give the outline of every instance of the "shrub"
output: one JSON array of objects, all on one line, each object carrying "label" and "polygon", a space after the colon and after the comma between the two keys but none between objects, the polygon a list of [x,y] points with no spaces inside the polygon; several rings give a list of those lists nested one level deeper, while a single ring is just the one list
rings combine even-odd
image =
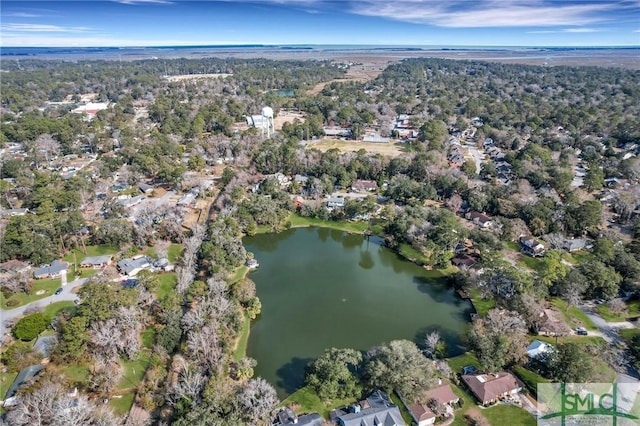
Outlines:
[{"label": "shrub", "polygon": [[47,320],[42,313],[36,313],[24,317],[20,319],[13,329],[13,332],[16,338],[25,341],[29,341],[35,339],[40,333],[46,329],[47,325]]}]

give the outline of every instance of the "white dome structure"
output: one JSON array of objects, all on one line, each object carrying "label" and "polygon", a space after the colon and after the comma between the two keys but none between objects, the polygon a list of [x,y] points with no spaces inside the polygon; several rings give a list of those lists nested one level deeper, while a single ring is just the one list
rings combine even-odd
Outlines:
[{"label": "white dome structure", "polygon": [[270,118],[273,118],[274,116],[274,112],[272,108],[267,106],[262,108],[262,116]]}]

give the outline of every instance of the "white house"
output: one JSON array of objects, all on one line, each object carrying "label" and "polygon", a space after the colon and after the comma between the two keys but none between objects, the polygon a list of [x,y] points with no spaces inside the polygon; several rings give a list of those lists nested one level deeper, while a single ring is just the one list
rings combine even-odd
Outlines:
[{"label": "white house", "polygon": [[553,352],[555,349],[553,346],[545,342],[538,340],[534,340],[527,348],[527,354],[530,359],[534,359],[539,357],[547,353]]}]

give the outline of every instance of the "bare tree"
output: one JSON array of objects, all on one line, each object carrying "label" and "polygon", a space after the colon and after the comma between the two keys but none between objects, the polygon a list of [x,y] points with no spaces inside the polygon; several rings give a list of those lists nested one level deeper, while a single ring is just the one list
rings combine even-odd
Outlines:
[{"label": "bare tree", "polygon": [[2,289],[8,292],[13,294],[22,292],[29,293],[31,289],[30,279],[28,271],[11,271],[1,274],[0,275],[0,284]]},{"label": "bare tree", "polygon": [[245,415],[250,424],[259,424],[265,421],[269,418],[271,412],[279,402],[275,391],[271,385],[261,378],[246,381],[241,387],[237,396],[237,400],[241,408],[241,412]]},{"label": "bare tree", "polygon": [[123,426],[146,426],[151,424],[151,416],[149,412],[138,406],[134,405],[128,414],[125,422]]},{"label": "bare tree", "polygon": [[192,330],[188,333],[187,342],[187,352],[191,358],[208,371],[216,373],[220,372],[223,366],[222,361],[224,357],[224,352],[220,345],[220,339],[218,334],[214,327],[206,326],[199,329]]},{"label": "bare tree", "polygon": [[435,360],[437,348],[440,341],[440,335],[438,331],[434,331],[426,335],[425,342],[425,354]]}]

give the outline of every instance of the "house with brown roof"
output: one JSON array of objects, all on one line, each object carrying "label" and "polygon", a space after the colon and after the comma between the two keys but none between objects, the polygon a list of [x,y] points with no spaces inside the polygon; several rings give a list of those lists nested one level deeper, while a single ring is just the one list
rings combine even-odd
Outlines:
[{"label": "house with brown roof", "polygon": [[437,415],[431,410],[427,404],[432,400],[437,401],[439,405],[443,406],[445,410],[445,416],[448,417],[453,413],[453,409],[452,404],[455,404],[459,402],[459,398],[452,390],[449,384],[440,380],[437,386],[429,390],[424,392],[419,397],[419,401],[422,403],[417,403],[408,408],[410,413],[414,419],[418,426],[424,426],[432,424],[435,422]]},{"label": "house with brown roof", "polygon": [[362,191],[368,191],[372,192],[377,190],[378,188],[377,183],[376,181],[368,180],[363,180],[357,179],[359,180],[355,180],[352,186],[352,190],[357,192]]},{"label": "house with brown roof", "polygon": [[19,273],[27,272],[31,267],[29,264],[15,259],[12,259],[7,261],[0,264],[0,271]]},{"label": "house with brown roof", "polygon": [[534,238],[530,237],[520,237],[519,242],[522,252],[533,257],[539,257],[544,256],[546,251],[546,247],[540,242]]},{"label": "house with brown roof", "polygon": [[408,409],[412,417],[418,426],[427,426],[435,423],[436,417],[432,410],[425,405],[419,404],[415,404]]},{"label": "house with brown roof", "polygon": [[522,388],[513,375],[506,372],[501,372],[497,373],[476,375],[463,375],[462,379],[473,394],[483,405],[487,405],[516,394],[520,392]]},{"label": "house with brown roof", "polygon": [[535,327],[539,335],[550,336],[560,336],[569,334],[570,329],[557,312],[550,309],[544,309],[540,314],[538,322],[536,321]]},{"label": "house with brown roof", "polygon": [[484,229],[490,228],[494,224],[491,218],[485,214],[473,211],[465,213],[465,218],[469,220],[476,225]]}]

